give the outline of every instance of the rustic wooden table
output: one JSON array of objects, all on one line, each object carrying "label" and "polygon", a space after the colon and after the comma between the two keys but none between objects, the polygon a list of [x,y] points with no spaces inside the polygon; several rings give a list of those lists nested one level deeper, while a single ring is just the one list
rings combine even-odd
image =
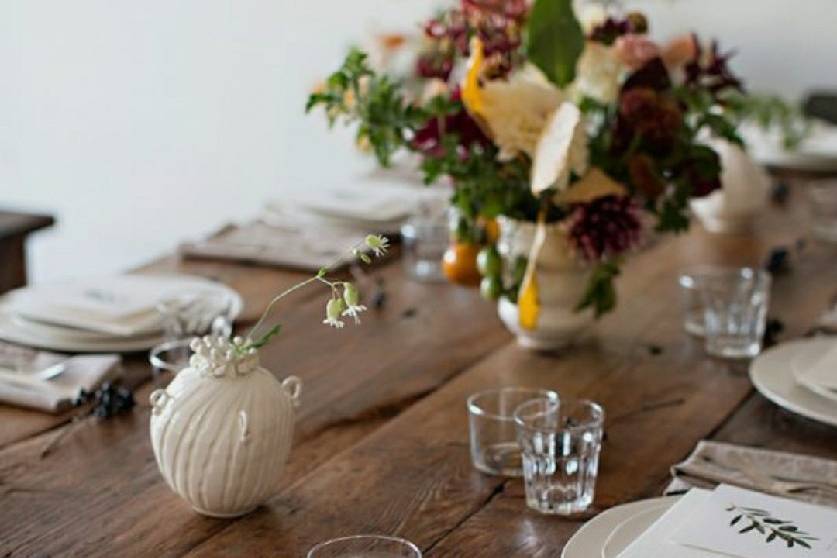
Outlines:
[{"label": "rustic wooden table", "polygon": [[51,226],[55,220],[50,216],[0,210],[0,294],[17,287],[25,285],[27,280],[27,272],[25,243],[28,236],[35,231]]},{"label": "rustic wooden table", "polygon": [[[384,308],[369,312],[361,326],[337,331],[321,327],[323,300],[320,292],[299,292],[284,306],[282,336],[265,350],[262,361],[279,375],[297,374],[304,380],[303,405],[299,411],[295,445],[284,478],[284,490],[258,511],[237,520],[207,519],[196,514],[162,483],[148,439],[149,406],[142,405],[129,416],[102,422],[86,419],[50,454],[41,458],[41,450],[70,420],[0,406],[0,554],[7,556],[302,556],[313,543],[339,535],[370,532],[397,534],[416,542],[429,557],[556,556],[583,521],[542,516],[526,509],[520,480],[485,476],[472,469],[469,459],[465,397],[490,386],[523,385],[554,388],[567,395],[582,395],[602,402],[608,414],[595,510],[661,493],[671,465],[682,459],[704,438],[837,458],[837,430],[784,412],[753,391],[745,365],[707,358],[699,341],[682,332],[676,272],[693,262],[760,266],[772,247],[792,247],[793,270],[775,278],[770,315],[784,321],[783,340],[803,335],[837,292],[837,250],[804,238],[805,212],[794,204],[766,215],[755,235],[711,236],[696,228],[686,236],[665,239],[631,259],[620,281],[620,306],[573,348],[557,355],[539,354],[519,348],[497,319],[493,307],[471,290],[408,281],[396,261],[371,271],[385,282],[388,298]],[[252,321],[275,292],[301,276],[288,272],[227,264],[166,260],[150,265],[149,270],[174,270],[214,277],[238,289],[248,302],[243,322]],[[138,382],[151,372],[139,356],[127,364],[132,379]],[[139,386],[138,400],[144,404],[153,385]]]}]

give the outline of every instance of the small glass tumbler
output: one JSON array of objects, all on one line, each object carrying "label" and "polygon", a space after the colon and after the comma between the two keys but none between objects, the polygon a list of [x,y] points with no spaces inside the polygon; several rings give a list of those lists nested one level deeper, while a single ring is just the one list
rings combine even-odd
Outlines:
[{"label": "small glass tumbler", "polygon": [[701,294],[698,287],[699,281],[705,270],[696,268],[685,271],[679,275],[678,280],[681,290],[681,304],[684,316],[683,325],[686,332],[693,335],[700,336],[704,336],[704,307]]},{"label": "small glass tumbler", "polygon": [[467,403],[469,418],[471,459],[475,468],[487,474],[514,477],[522,476],[521,452],[517,437],[514,421],[514,411],[520,404],[535,398],[543,398],[559,405],[559,396],[555,391],[529,388],[506,387],[479,392],[469,397]]},{"label": "small glass tumbler", "polygon": [[539,512],[546,514],[571,515],[585,511],[593,502],[603,435],[604,412],[601,406],[589,400],[561,401],[560,405],[548,398],[539,398],[524,403],[518,407],[514,414],[519,442],[522,449],[524,481],[527,506]]},{"label": "small glass tumbler", "polygon": [[422,554],[418,547],[409,541],[396,537],[377,535],[358,535],[333,539],[319,544],[309,550],[306,558],[421,558]]},{"label": "small glass tumbler", "polygon": [[837,242],[837,180],[827,180],[809,184],[806,191],[811,217],[811,229],[814,235],[820,239],[832,242]]},{"label": "small glass tumbler", "polygon": [[706,349],[710,355],[726,358],[752,358],[759,354],[761,350],[769,302],[771,275],[766,271],[749,268],[716,269],[713,274],[702,277],[699,283],[699,287],[704,307],[704,322]]},{"label": "small glass tumbler", "polygon": [[401,227],[402,251],[402,261],[406,273],[416,281],[425,282],[440,282],[445,280],[442,268],[442,259],[449,242],[447,193],[431,189],[419,202],[416,210]]}]

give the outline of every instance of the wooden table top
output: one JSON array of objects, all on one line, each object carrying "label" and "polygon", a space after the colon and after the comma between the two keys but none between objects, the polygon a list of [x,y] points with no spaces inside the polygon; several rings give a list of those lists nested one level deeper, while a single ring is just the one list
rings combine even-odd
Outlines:
[{"label": "wooden table top", "polygon": [[[282,310],[283,332],[263,353],[262,362],[280,376],[296,374],[305,382],[293,449],[284,477],[284,489],[265,506],[237,521],[201,518],[166,487],[157,469],[148,436],[150,381],[138,388],[139,407],[130,415],[106,421],[82,420],[51,454],[41,458],[42,447],[68,426],[69,416],[55,417],[0,406],[0,556],[265,556],[302,557],[313,543],[337,536],[373,532],[403,536],[417,543],[428,557],[560,556],[563,545],[584,521],[538,515],[525,507],[521,480],[484,476],[470,466],[465,396],[480,389],[506,385],[538,386],[600,401],[607,411],[606,433],[594,510],[658,494],[669,479],[669,467],[689,454],[699,440],[710,439],[837,458],[837,430],[782,411],[753,391],[745,365],[707,358],[700,341],[682,332],[676,274],[693,263],[760,265],[773,246],[792,247],[793,269],[775,277],[770,315],[784,322],[783,341],[804,335],[837,292],[836,248],[805,239],[806,213],[795,203],[766,214],[754,235],[720,236],[706,234],[698,226],[685,236],[667,238],[630,259],[619,282],[620,305],[573,348],[558,354],[540,354],[519,348],[496,317],[495,310],[472,290],[409,281],[395,261],[372,270],[371,275],[384,280],[388,297],[384,308],[367,314],[362,325],[337,331],[321,326],[324,296],[316,290],[295,293]],[[172,257],[149,266],[148,270],[176,270],[216,278],[239,290],[247,302],[242,323],[252,322],[272,294],[302,276],[290,272],[229,264],[175,261]],[[136,382],[151,372],[139,356],[126,366]]]},{"label": "wooden table top", "polygon": [[0,210],[0,240],[10,237],[33,232],[50,226],[54,224],[54,217],[47,215],[35,214],[4,210]]}]

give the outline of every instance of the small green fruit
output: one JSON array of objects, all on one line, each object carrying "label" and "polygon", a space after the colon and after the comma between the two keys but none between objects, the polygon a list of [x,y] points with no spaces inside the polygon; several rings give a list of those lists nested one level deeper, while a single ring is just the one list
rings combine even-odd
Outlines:
[{"label": "small green fruit", "polygon": [[487,246],[480,251],[477,257],[477,263],[479,271],[484,277],[495,276],[499,276],[502,270],[502,261],[499,253],[494,246]]},{"label": "small green fruit", "polygon": [[487,276],[482,279],[480,283],[480,292],[482,297],[488,300],[497,300],[502,293],[503,289],[501,279],[496,275],[491,276]]}]

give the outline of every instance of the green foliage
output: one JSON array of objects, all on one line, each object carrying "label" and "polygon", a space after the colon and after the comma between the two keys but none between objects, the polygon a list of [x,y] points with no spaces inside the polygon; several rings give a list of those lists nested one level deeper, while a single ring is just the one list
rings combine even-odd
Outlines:
[{"label": "green foliage", "polygon": [[777,128],[781,132],[784,149],[795,150],[810,132],[811,122],[804,115],[801,107],[797,104],[792,104],[777,96],[771,95],[747,94],[737,92],[727,96],[724,100],[727,111],[738,122],[751,121],[755,122],[764,129]]},{"label": "green foliage", "polygon": [[614,283],[615,278],[620,274],[619,266],[614,262],[606,261],[598,264],[594,269],[589,280],[585,293],[581,301],[576,308],[576,311],[581,311],[587,308],[593,308],[596,318],[598,318],[614,309],[617,302],[617,295]]},{"label": "green foliage", "polygon": [[575,15],[571,0],[535,0],[529,15],[525,45],[529,61],[539,68],[556,86],[563,87],[571,83],[575,77],[577,62],[584,48],[585,42],[584,33]]},{"label": "green foliage", "polygon": [[356,139],[360,145],[369,145],[381,165],[388,168],[394,154],[402,148],[407,147],[416,130],[420,128],[438,111],[443,113],[452,109],[442,100],[435,98],[427,109],[416,105],[405,103],[401,84],[373,71],[367,63],[367,54],[357,49],[352,49],[339,69],[329,76],[323,89],[310,95],[306,105],[306,113],[317,107],[323,107],[331,125],[341,118],[348,123],[357,123]]},{"label": "green foliage", "polygon": [[496,147],[474,144],[467,148],[467,154],[463,154],[459,139],[455,134],[446,134],[442,139],[442,148],[439,154],[425,157],[421,166],[426,183],[432,183],[444,176],[450,177],[455,185],[452,202],[462,215],[472,220],[479,216],[488,217],[495,217],[501,214],[517,219],[534,220],[538,209],[538,201],[529,191],[529,161],[521,158],[503,162],[497,160],[497,151]]},{"label": "green foliage", "polygon": [[703,89],[685,86],[676,89],[675,94],[678,99],[686,108],[686,120],[689,127],[696,132],[705,129],[709,130],[714,136],[722,138],[732,143],[743,146],[743,141],[737,132],[738,122],[720,107],[712,93],[707,89]]}]

